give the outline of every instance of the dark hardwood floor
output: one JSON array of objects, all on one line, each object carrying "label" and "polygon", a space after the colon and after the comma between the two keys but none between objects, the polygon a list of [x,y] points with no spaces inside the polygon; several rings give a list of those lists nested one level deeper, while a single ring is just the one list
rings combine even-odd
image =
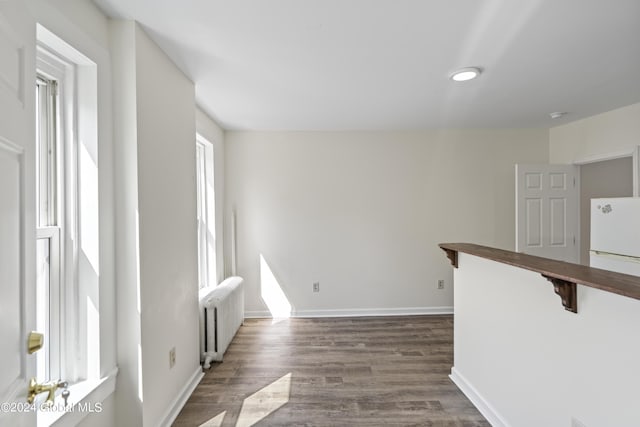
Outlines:
[{"label": "dark hardwood floor", "polygon": [[407,316],[403,317],[286,319],[274,324],[271,319],[247,319],[224,356],[224,362],[213,364],[175,421],[174,426],[377,426],[382,425],[405,426],[490,426],[484,418],[448,378],[453,361],[453,316]]}]

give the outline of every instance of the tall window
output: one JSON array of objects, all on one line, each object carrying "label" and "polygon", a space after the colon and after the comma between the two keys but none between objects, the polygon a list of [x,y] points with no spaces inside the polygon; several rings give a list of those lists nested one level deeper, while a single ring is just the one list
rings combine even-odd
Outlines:
[{"label": "tall window", "polygon": [[36,98],[36,215],[37,219],[36,246],[36,297],[37,305],[36,322],[38,330],[45,335],[44,347],[36,353],[38,382],[61,379],[71,384],[99,377],[100,350],[99,281],[100,273],[99,252],[97,114],[97,66],[73,48],[42,27],[38,26]]},{"label": "tall window", "polygon": [[43,350],[37,354],[37,377],[42,378],[60,378],[60,321],[58,308],[60,303],[61,253],[61,212],[60,208],[61,192],[59,187],[60,177],[60,159],[59,110],[58,81],[39,74],[36,83],[36,150],[37,244],[37,285],[36,289],[37,307],[37,329],[45,334],[45,344]]},{"label": "tall window", "polygon": [[197,208],[198,258],[198,268],[199,284],[200,288],[216,285],[216,252],[215,247],[216,243],[215,226],[215,210],[213,160],[213,145],[199,135],[196,139],[196,164]]}]

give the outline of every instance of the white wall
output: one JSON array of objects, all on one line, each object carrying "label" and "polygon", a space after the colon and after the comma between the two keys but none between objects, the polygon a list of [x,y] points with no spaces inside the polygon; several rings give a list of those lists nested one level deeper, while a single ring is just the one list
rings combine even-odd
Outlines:
[{"label": "white wall", "polygon": [[640,301],[578,285],[578,314],[565,311],[551,284],[538,273],[462,253],[459,257],[459,268],[455,270],[454,368],[452,374],[458,384],[475,399],[476,406],[494,409],[491,413],[484,411],[494,426],[533,427],[569,427],[573,416],[586,427],[609,426],[640,426],[640,408],[637,404],[640,350],[640,341],[631,337],[637,336],[637,326],[640,322]]},{"label": "white wall", "polygon": [[115,174],[116,200],[116,257],[118,290],[117,295],[117,344],[119,373],[116,386],[115,404],[118,409],[116,419],[123,426],[127,421],[138,424],[142,424],[142,402],[140,395],[142,377],[139,354],[141,341],[140,294],[138,248],[137,122],[136,107],[135,41],[135,26],[126,21],[110,21],[111,45],[113,50],[114,122],[115,160],[118,173]]},{"label": "white wall", "polygon": [[[136,25],[136,83],[138,150],[138,186],[142,369],[144,404],[143,413],[145,426],[157,426],[173,403],[178,391],[185,387],[196,372],[201,372],[199,361],[199,335],[197,261],[195,151],[195,88],[193,83],[178,69],[140,27]],[[176,347],[176,365],[169,370],[169,350]]]},{"label": "white wall", "polygon": [[[150,39],[135,22],[111,22],[110,32],[113,45],[116,124],[116,160],[120,172],[117,176],[118,214],[117,218],[119,277],[118,310],[118,357],[122,374],[118,379],[116,399],[118,425],[133,425],[156,426],[167,420],[200,375],[198,326],[195,164],[195,87]],[[169,369],[169,352],[174,346],[176,350],[176,365]]]},{"label": "white wall", "polygon": [[215,221],[216,249],[217,283],[221,283],[223,279],[229,276],[231,272],[225,271],[224,254],[224,181],[225,176],[224,165],[225,160],[224,141],[224,132],[215,121],[200,109],[196,108],[196,129],[198,133],[206,139],[213,145],[214,157],[214,180],[215,208],[216,212]]},{"label": "white wall", "polygon": [[[272,273],[298,315],[423,312],[452,309],[451,271],[436,243],[446,241],[470,241],[510,249],[514,243],[514,163],[548,162],[548,133],[544,130],[449,130],[410,133],[226,132],[226,216],[237,210],[238,273],[246,282],[246,309],[249,315],[269,315],[261,296],[260,259],[261,254]],[[437,279],[446,279],[446,290],[436,290]],[[320,293],[312,293],[312,282],[320,282]]]},{"label": "white wall", "polygon": [[638,103],[564,125],[551,128],[549,133],[550,147],[550,163],[571,163],[594,157],[616,153],[631,153],[640,143],[640,103]]}]

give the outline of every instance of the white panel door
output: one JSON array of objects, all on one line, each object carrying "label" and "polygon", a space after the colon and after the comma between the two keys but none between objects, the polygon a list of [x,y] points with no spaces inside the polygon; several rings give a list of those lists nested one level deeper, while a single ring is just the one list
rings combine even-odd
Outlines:
[{"label": "white panel door", "polygon": [[580,231],[579,192],[579,167],[572,165],[516,165],[516,251],[538,256],[576,263],[579,262],[580,250],[579,229]]},{"label": "white panel door", "polygon": [[35,93],[35,24],[29,14],[23,0],[2,0],[0,6],[0,338],[0,425],[15,426],[36,426],[36,414],[22,406],[26,404],[28,379],[35,376],[35,354],[27,355],[27,335],[35,327],[35,168],[34,142],[35,128],[34,101]]}]

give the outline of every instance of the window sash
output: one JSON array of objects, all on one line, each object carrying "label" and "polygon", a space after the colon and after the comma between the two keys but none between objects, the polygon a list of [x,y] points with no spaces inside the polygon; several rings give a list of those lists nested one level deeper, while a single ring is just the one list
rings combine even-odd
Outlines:
[{"label": "window sash", "polygon": [[208,204],[207,191],[206,156],[206,152],[204,144],[198,141],[196,144],[196,184],[197,198],[196,203],[198,255],[198,266],[199,288],[208,287],[210,283],[209,276],[209,263],[208,224],[207,220],[208,216],[207,208]]},{"label": "window sash", "polygon": [[36,165],[38,176],[36,183],[36,191],[38,204],[37,217],[38,227],[58,225],[58,191],[58,159],[57,130],[58,86],[56,81],[38,76],[36,84],[36,129],[38,142],[37,146]]},{"label": "window sash", "polygon": [[36,319],[37,329],[43,332],[45,337],[43,349],[36,354],[37,377],[41,379],[53,379],[62,378],[61,359],[62,351],[61,342],[62,338],[61,323],[61,290],[60,282],[61,274],[60,237],[61,231],[59,227],[42,227],[36,229],[37,249],[36,310]]},{"label": "window sash", "polygon": [[196,213],[198,241],[198,272],[200,288],[208,286],[215,286],[217,282],[216,237],[216,223],[214,165],[214,145],[197,133],[196,138],[196,188],[197,200]]},{"label": "window sash", "polygon": [[[77,273],[75,248],[77,240],[75,224],[77,215],[75,191],[75,163],[72,121],[74,116],[73,105],[66,102],[74,102],[74,70],[70,64],[38,46],[36,96],[36,215],[37,219],[36,242],[40,249],[38,264],[38,278],[36,296],[38,306],[36,323],[45,336],[43,349],[36,356],[37,376],[39,381],[63,379],[71,383],[78,379],[75,366],[80,346],[72,337],[78,333],[77,303],[72,303],[76,289]],[[43,254],[48,254],[48,259],[44,258]]]},{"label": "window sash", "polygon": [[59,195],[58,187],[59,179],[58,157],[59,153],[58,140],[58,86],[55,80],[38,75],[36,81],[36,178],[37,216],[36,243],[37,250],[36,313],[37,329],[43,332],[45,336],[43,350],[36,355],[37,375],[40,380],[46,380],[54,378],[61,378],[61,351],[60,302],[61,260],[61,229],[59,225],[58,205]]}]

